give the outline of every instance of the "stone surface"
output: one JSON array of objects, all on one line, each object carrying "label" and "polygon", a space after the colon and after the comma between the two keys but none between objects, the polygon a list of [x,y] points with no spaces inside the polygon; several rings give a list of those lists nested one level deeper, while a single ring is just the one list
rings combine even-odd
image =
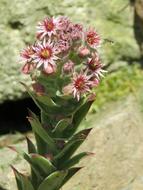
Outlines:
[{"label": "stone surface", "polygon": [[[142,190],[143,186],[143,118],[143,100],[142,91],[138,94],[139,93],[132,94],[121,100],[120,101],[111,103],[105,106],[103,110],[99,113],[95,115],[89,115],[86,121],[84,121],[82,127],[89,126],[89,127],[93,126],[94,128],[86,141],[82,146],[79,151],[84,150],[95,153],[95,156],[88,157],[78,165],[85,167],[67,183],[61,190],[127,190]],[[7,148],[3,147],[0,151],[0,184],[7,190],[16,190],[14,176],[10,168],[9,164],[12,164],[23,172],[27,171],[28,166],[18,155]],[[26,146],[25,141],[22,140],[13,145],[25,150]],[[3,138],[0,142],[2,143]],[[18,137],[21,139],[21,136]]]},{"label": "stone surface", "polygon": [[[0,103],[6,100],[21,98],[25,95],[23,87],[20,85],[19,81],[29,83],[29,77],[20,74],[19,53],[21,49],[25,47],[25,45],[30,43],[34,41],[35,27],[38,21],[42,19],[48,15],[55,15],[64,14],[70,17],[74,20],[89,25],[95,26],[103,38],[106,38],[108,42],[104,46],[104,51],[100,53],[102,53],[103,59],[105,63],[115,62],[126,57],[138,57],[138,49],[135,41],[133,36],[132,21],[133,20],[132,16],[133,16],[129,6],[121,12],[120,10],[126,5],[126,1],[122,0],[105,0],[107,1],[93,0],[88,1],[86,0],[62,0],[64,1],[56,0],[25,0],[0,0],[0,58]],[[114,45],[110,45],[110,41],[114,41]]]},{"label": "stone surface", "polygon": [[139,110],[135,97],[129,97],[125,100],[121,101],[106,108],[104,112],[100,115],[99,119],[94,118],[96,125],[94,123],[95,127],[87,140],[81,149],[90,151],[95,152],[96,156],[95,157],[87,158],[83,161],[81,165],[86,167],[73,178],[70,182],[65,185],[65,190],[70,190],[72,186],[72,190],[110,190],[141,190],[143,187],[143,165],[142,161],[143,157],[143,122],[142,115]]}]

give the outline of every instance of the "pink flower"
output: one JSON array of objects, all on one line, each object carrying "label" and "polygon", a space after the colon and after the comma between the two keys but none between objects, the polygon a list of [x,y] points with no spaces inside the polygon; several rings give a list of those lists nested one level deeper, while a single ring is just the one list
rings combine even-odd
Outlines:
[{"label": "pink flower", "polygon": [[80,99],[81,95],[83,95],[87,92],[91,92],[90,91],[91,82],[89,81],[90,77],[83,73],[75,73],[72,80],[73,80],[72,83],[72,92],[75,98],[77,98],[78,102]]},{"label": "pink flower", "polygon": [[99,84],[99,80],[95,78],[94,78],[92,79],[91,80],[91,88],[97,87]]},{"label": "pink flower", "polygon": [[27,48],[23,49],[21,53],[20,54],[21,57],[24,62],[30,62],[32,59],[33,54],[35,53],[34,48],[34,46],[28,46]]},{"label": "pink flower", "polygon": [[80,47],[78,50],[78,55],[82,58],[83,58],[89,55],[90,53],[89,49],[86,47]]},{"label": "pink flower", "polygon": [[71,22],[68,17],[63,16],[59,16],[57,19],[57,24],[58,22],[57,26],[58,30],[62,31],[67,30],[67,29],[69,26]]},{"label": "pink flower", "polygon": [[36,67],[38,68],[42,66],[43,65],[44,70],[47,70],[49,65],[49,64],[54,65],[56,60],[58,59],[60,59],[56,56],[57,52],[55,48],[51,42],[50,41],[46,42],[45,39],[42,43],[38,43],[34,49],[35,50],[35,54],[33,56],[33,61],[38,64],[37,65]]},{"label": "pink flower", "polygon": [[52,35],[56,35],[57,28],[58,24],[57,20],[54,18],[45,18],[41,23],[40,21],[37,27],[37,37],[38,39],[42,39],[46,36],[51,37]]},{"label": "pink flower", "polygon": [[68,40],[59,40],[56,44],[55,46],[58,53],[63,53],[68,52],[68,51],[70,47],[70,42],[69,44]]},{"label": "pink flower", "polygon": [[67,74],[73,71],[74,65],[74,63],[70,60],[64,64],[63,69],[64,73],[68,73]]},{"label": "pink flower", "polygon": [[77,40],[82,38],[83,34],[83,26],[80,24],[71,24],[69,28],[69,30],[72,40]]},{"label": "pink flower", "polygon": [[95,75],[99,80],[99,76],[104,77],[104,75],[102,73],[108,72],[102,69],[103,65],[102,65],[99,57],[96,53],[92,58],[88,58],[87,64],[87,68],[90,70],[91,74]]},{"label": "pink flower", "polygon": [[26,63],[22,68],[22,73],[26,74],[30,74],[35,68],[35,64],[33,63]]},{"label": "pink flower", "polygon": [[86,32],[85,36],[86,34],[86,41],[89,46],[96,49],[100,44],[101,43],[101,39],[99,35],[98,36],[97,32],[92,29],[90,29]]}]

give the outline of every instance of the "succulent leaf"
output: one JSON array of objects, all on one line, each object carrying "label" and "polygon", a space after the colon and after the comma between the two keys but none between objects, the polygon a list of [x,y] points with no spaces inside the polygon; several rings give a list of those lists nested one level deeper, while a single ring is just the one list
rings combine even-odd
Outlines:
[{"label": "succulent leaf", "polygon": [[47,96],[49,95],[43,95],[41,96],[37,96],[36,99],[40,102],[44,104],[45,106],[52,107],[60,107],[49,97]]},{"label": "succulent leaf", "polygon": [[44,155],[50,153],[49,147],[47,143],[46,144],[45,139],[44,141],[42,137],[41,139],[41,135],[40,137],[37,133],[35,133],[35,137],[37,146],[37,153],[41,155]]},{"label": "succulent leaf", "polygon": [[58,136],[59,138],[60,136],[60,134],[68,127],[71,122],[71,119],[63,119],[59,121],[55,127],[53,131],[53,134]]},{"label": "succulent leaf", "polygon": [[73,114],[72,128],[67,129],[65,132],[66,135],[64,136],[70,136],[74,134],[78,128],[80,124],[85,117],[89,110],[93,102],[94,101],[87,101],[81,106],[80,107],[77,111],[76,111],[74,115]]},{"label": "succulent leaf", "polygon": [[64,162],[67,158],[68,160],[77,149],[81,144],[83,141],[82,139],[78,139],[73,141],[72,141],[66,144],[65,146],[61,151],[61,152],[54,157],[54,161],[57,162],[57,166],[60,165],[60,162]]},{"label": "succulent leaf", "polygon": [[27,176],[24,175],[20,173],[12,166],[11,166],[14,172],[16,178],[18,189],[19,190],[34,190],[34,189],[31,182],[30,181]]},{"label": "succulent leaf", "polygon": [[31,157],[32,163],[37,170],[37,171],[41,171],[38,173],[40,173],[45,176],[47,176],[51,174],[52,172],[56,171],[56,169],[50,161],[46,158],[40,155],[36,154],[31,154]]},{"label": "succulent leaf", "polygon": [[56,145],[54,141],[48,134],[44,128],[42,126],[39,120],[35,114],[31,112],[31,116],[33,117],[28,117],[28,119],[34,132],[38,134],[47,144],[49,148],[49,150],[52,151],[50,152],[54,154],[58,152]]},{"label": "succulent leaf", "polygon": [[36,153],[37,151],[35,146],[31,140],[27,137],[26,137],[28,149],[28,153],[30,154],[31,153]]},{"label": "succulent leaf", "polygon": [[53,173],[46,178],[40,185],[38,189],[39,190],[48,190],[46,189],[51,190],[58,190],[60,187],[65,177],[67,176],[68,172],[69,171],[57,171]]},{"label": "succulent leaf", "polygon": [[62,183],[60,187],[61,187],[72,177],[79,171],[84,167],[73,167],[75,168],[70,168],[68,171],[68,173],[66,177],[64,178]]},{"label": "succulent leaf", "polygon": [[84,152],[80,153],[72,157],[71,159],[67,160],[63,163],[61,163],[60,168],[63,169],[67,169],[72,167],[78,163],[79,163],[80,160],[85,157],[91,155],[91,154],[87,152]]},{"label": "succulent leaf", "polygon": [[91,130],[92,129],[87,129],[83,130],[74,135],[65,145],[65,146],[61,151],[61,152],[54,157],[54,159],[58,166],[59,164],[59,167],[61,163],[64,164],[64,162],[70,158],[75,152],[78,148],[84,141],[88,135]]}]

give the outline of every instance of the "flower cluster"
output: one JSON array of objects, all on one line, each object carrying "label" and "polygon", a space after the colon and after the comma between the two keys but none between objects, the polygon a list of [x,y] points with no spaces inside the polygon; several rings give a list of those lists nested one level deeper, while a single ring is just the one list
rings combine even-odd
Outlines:
[{"label": "flower cluster", "polygon": [[78,100],[82,97],[92,92],[93,88],[99,84],[100,80],[104,73],[103,66],[100,59],[98,49],[101,43],[101,39],[98,33],[92,28],[84,29],[83,25],[71,22],[69,18],[62,16],[55,18],[46,18],[42,21],[38,23],[36,37],[36,42],[32,45],[30,45],[21,52],[22,61],[25,63],[21,71],[26,74],[31,74],[38,70],[41,72],[41,76],[44,72],[46,78],[57,73],[60,73],[60,77],[62,77],[64,82],[60,90],[64,95],[72,95]]}]

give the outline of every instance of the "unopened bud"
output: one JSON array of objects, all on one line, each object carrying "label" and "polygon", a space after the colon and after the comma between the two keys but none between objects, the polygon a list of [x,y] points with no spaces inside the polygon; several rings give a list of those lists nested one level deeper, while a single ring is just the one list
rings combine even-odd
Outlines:
[{"label": "unopened bud", "polygon": [[48,66],[47,67],[43,69],[43,73],[46,74],[51,74],[55,73],[57,68],[56,69],[56,65],[48,64]]},{"label": "unopened bud", "polygon": [[74,67],[74,63],[70,60],[68,62],[64,64],[63,69],[64,73],[68,74],[68,73],[72,72]]},{"label": "unopened bud", "polygon": [[37,83],[32,84],[33,90],[39,95],[43,95],[45,93],[45,89],[44,86],[39,83],[35,82]]},{"label": "unopened bud", "polygon": [[78,51],[78,55],[82,58],[83,58],[89,55],[90,53],[89,49],[86,47],[80,47]]}]

